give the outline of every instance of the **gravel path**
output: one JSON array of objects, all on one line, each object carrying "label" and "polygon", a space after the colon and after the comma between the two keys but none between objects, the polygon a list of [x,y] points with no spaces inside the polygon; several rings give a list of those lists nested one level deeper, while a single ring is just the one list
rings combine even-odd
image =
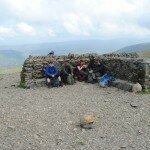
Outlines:
[{"label": "gravel path", "polygon": [[[12,74],[10,75],[4,75],[0,76],[0,150],[26,150],[30,149],[41,150],[123,150],[150,150],[150,95],[143,95],[126,92],[113,88],[101,88],[96,85],[84,83],[79,83],[79,82],[72,86],[65,86],[61,88],[57,88],[49,89],[45,87],[34,89],[21,89],[14,86],[19,84],[19,74]],[[86,114],[95,114],[97,118],[93,129],[89,130],[84,130],[77,126],[79,122],[80,117]]]}]

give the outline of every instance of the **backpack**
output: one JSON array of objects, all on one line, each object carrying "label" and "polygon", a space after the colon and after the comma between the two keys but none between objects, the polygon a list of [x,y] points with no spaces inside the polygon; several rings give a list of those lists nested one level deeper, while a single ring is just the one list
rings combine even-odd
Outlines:
[{"label": "backpack", "polygon": [[99,85],[102,87],[106,87],[110,86],[112,80],[113,82],[115,79],[115,78],[107,74],[105,74],[100,78],[99,83]]},{"label": "backpack", "polygon": [[94,82],[93,81],[93,79],[92,74],[88,74],[87,82],[90,83]]},{"label": "backpack", "polygon": [[58,78],[55,78],[51,80],[51,86],[54,87],[59,87],[59,82]]},{"label": "backpack", "polygon": [[67,82],[69,85],[73,85],[75,82],[73,77],[71,76],[67,76]]}]

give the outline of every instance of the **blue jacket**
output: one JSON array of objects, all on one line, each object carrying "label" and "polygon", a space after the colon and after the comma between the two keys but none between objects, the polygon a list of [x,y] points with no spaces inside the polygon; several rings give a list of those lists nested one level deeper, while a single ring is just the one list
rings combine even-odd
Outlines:
[{"label": "blue jacket", "polygon": [[47,65],[45,69],[45,74],[49,76],[55,75],[54,76],[58,75],[58,69],[54,66],[52,67]]}]

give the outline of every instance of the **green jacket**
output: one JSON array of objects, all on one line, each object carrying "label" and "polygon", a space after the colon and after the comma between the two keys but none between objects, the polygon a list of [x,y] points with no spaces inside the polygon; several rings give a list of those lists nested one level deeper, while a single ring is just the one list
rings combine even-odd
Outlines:
[{"label": "green jacket", "polygon": [[70,65],[62,65],[62,73],[67,74],[65,75],[73,74],[73,67]]}]

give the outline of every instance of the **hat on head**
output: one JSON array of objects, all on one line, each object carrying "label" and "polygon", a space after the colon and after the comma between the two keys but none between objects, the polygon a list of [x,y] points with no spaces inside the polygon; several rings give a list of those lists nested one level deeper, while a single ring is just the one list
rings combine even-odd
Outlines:
[{"label": "hat on head", "polygon": [[48,54],[50,55],[54,55],[54,51],[52,51]]}]

